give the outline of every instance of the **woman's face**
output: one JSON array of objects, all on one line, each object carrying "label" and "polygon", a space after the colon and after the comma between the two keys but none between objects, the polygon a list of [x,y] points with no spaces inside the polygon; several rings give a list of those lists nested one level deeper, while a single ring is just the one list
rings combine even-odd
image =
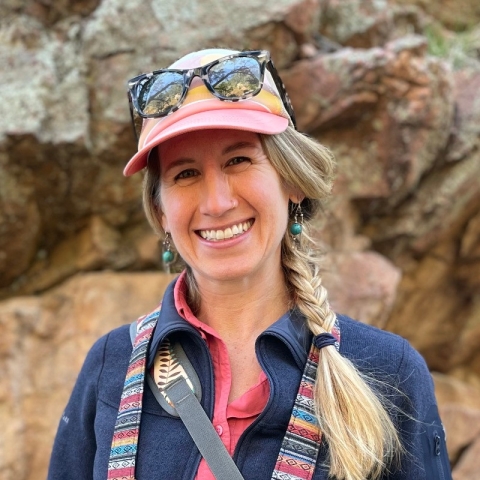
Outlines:
[{"label": "woman's face", "polygon": [[162,215],[162,225],[165,231],[170,232],[174,243],[180,255],[192,269],[198,282],[207,279],[211,281],[240,279],[259,274],[271,275],[278,272],[280,264],[280,245],[288,223],[288,199],[297,200],[292,189],[285,186],[263,151],[258,135],[254,133],[235,130],[204,130],[186,133],[160,144],[161,181],[160,188]]}]

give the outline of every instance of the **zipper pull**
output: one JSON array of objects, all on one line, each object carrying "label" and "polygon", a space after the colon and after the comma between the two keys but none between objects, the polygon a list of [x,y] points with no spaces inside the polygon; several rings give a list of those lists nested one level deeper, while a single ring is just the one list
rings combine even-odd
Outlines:
[{"label": "zipper pull", "polygon": [[441,452],[440,447],[440,441],[441,439],[439,435],[435,432],[434,436],[435,448],[435,452],[434,452],[436,456],[439,456]]}]

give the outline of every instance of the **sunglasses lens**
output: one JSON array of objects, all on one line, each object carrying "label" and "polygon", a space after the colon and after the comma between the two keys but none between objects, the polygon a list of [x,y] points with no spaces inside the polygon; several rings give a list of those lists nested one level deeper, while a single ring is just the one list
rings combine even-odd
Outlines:
[{"label": "sunglasses lens", "polygon": [[137,93],[138,105],[142,113],[146,115],[166,114],[180,102],[184,88],[184,78],[182,74],[177,72],[162,72],[145,79],[145,80],[137,86]]},{"label": "sunglasses lens", "polygon": [[254,57],[236,57],[222,61],[214,65],[209,69],[208,74],[209,83],[216,93],[225,98],[238,98],[255,93],[259,90],[261,83],[261,68],[259,62]]}]

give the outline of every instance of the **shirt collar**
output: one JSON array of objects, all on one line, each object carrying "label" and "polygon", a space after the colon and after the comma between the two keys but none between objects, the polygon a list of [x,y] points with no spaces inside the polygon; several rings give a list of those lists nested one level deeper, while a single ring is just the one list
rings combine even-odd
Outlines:
[{"label": "shirt collar", "polygon": [[[152,340],[148,357],[148,368],[153,364],[156,352],[164,338],[173,332],[183,331],[202,336],[202,332],[210,328],[194,317],[186,301],[186,285],[185,272],[184,272],[168,286],[165,292],[159,317]],[[287,346],[299,368],[303,369],[311,343],[312,335],[307,326],[303,315],[296,309],[292,309],[283,315],[258,337],[272,336],[278,338]]]},{"label": "shirt collar", "polygon": [[187,290],[186,271],[184,270],[178,278],[174,288],[174,301],[178,314],[199,331],[203,339],[206,339],[206,334],[208,334],[218,338],[218,333],[212,328],[198,319],[194,314],[187,302]]}]

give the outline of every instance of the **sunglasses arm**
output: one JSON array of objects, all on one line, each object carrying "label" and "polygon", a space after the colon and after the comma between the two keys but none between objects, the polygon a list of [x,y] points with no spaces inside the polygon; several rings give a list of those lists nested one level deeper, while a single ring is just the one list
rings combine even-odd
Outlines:
[{"label": "sunglasses arm", "polygon": [[284,100],[284,104],[285,108],[291,119],[293,125],[296,130],[297,128],[295,114],[289,97],[285,87],[274,65],[272,60],[270,59],[267,64],[267,67],[272,76],[272,80],[273,79],[279,93]]}]

